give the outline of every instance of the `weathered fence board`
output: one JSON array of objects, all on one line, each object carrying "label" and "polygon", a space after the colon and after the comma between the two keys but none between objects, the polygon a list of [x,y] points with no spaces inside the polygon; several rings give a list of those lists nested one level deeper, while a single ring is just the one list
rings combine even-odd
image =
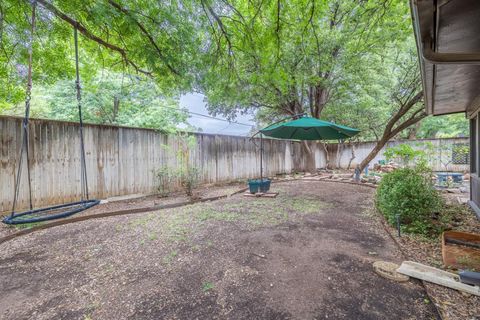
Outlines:
[{"label": "weathered fence board", "polygon": [[[176,167],[180,164],[177,154],[181,147],[181,142],[178,137],[166,135],[152,130],[110,126],[86,125],[84,132],[86,147],[86,159],[89,189],[91,197],[102,199],[108,197],[131,194],[149,194],[155,192],[157,186],[155,172],[164,165]],[[32,193],[35,207],[78,200],[80,196],[80,160],[78,127],[77,123],[43,120],[31,120],[29,133],[32,181]],[[260,160],[259,139],[255,140],[256,145],[248,138],[244,137],[202,134],[196,134],[196,145],[189,153],[190,165],[200,168],[200,183],[213,183],[258,177]],[[14,183],[22,137],[21,124],[22,119],[13,117],[0,117],[0,211],[11,211],[14,189]],[[297,142],[264,139],[264,172],[266,176],[305,170],[306,160],[303,154],[301,144]],[[329,145],[329,157],[331,165],[346,168],[350,160],[352,146],[344,145],[341,149],[337,160],[337,145]],[[435,170],[468,171],[468,165],[446,164],[452,152],[444,151],[440,159],[433,159],[431,164]],[[373,147],[374,143],[359,143],[354,146],[356,158],[351,162],[353,166],[366,156]],[[465,139],[453,139],[429,140],[435,150],[439,154],[451,144],[469,142]],[[312,144],[317,169],[326,166],[326,152],[321,144]],[[24,208],[28,206],[28,190],[26,180],[26,164],[24,162],[19,207]],[[382,151],[371,163],[384,158]],[[387,146],[395,145],[402,142],[392,141]],[[407,143],[425,143],[425,141]]]},{"label": "weathered fence board", "polygon": [[[455,145],[469,145],[469,138],[447,138],[445,139],[431,139],[409,140],[403,140],[389,141],[385,146],[370,163],[370,168],[380,160],[385,160],[384,151],[388,148],[396,146],[400,144],[409,144],[416,149],[420,149],[425,151],[427,160],[434,171],[457,171],[455,172],[469,171],[469,167],[468,163],[455,163],[453,160],[452,147]],[[352,156],[352,149],[353,147],[355,157],[351,162],[350,167],[353,168],[363,160],[375,146],[375,142],[359,142],[361,143],[339,145],[335,144],[329,145],[330,164],[336,167],[347,168]],[[337,148],[340,147],[340,157],[337,156]]]},{"label": "weathered fence board", "polygon": [[[113,196],[132,194],[149,194],[156,191],[155,171],[165,165],[173,167],[178,166],[177,152],[181,149],[178,137],[165,135],[152,130],[108,126],[86,125],[84,132],[86,148],[86,161],[90,196],[101,199]],[[78,127],[77,123],[31,119],[29,137],[30,144],[32,193],[35,207],[78,200],[80,196],[80,160]],[[260,154],[259,149],[249,138],[241,137],[202,134],[196,134],[196,145],[190,152],[190,164],[200,169],[200,179],[202,183],[212,183],[257,177],[259,173]],[[0,131],[1,135],[0,158],[1,169],[0,176],[0,211],[9,211],[12,206],[16,168],[21,142],[21,119],[13,117],[0,117]],[[290,171],[298,165],[296,169],[303,170],[303,163],[300,144],[277,140],[265,140],[265,175],[273,175]],[[26,163],[24,163],[20,193],[19,209],[28,207],[28,194],[26,170]]]}]

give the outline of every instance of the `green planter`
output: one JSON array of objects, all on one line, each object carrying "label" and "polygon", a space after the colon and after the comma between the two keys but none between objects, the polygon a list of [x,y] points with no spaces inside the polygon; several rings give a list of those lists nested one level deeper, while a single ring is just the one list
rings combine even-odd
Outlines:
[{"label": "green planter", "polygon": [[260,185],[260,181],[258,180],[249,180],[248,183],[249,188],[249,192],[252,194],[258,193]]},{"label": "green planter", "polygon": [[264,193],[269,191],[270,187],[271,181],[270,179],[262,179],[264,180],[256,179],[248,180],[249,192],[253,194],[260,192]]},{"label": "green planter", "polygon": [[260,191],[263,193],[265,193],[269,191],[270,189],[271,180],[267,179],[263,179],[263,181],[260,181]]}]

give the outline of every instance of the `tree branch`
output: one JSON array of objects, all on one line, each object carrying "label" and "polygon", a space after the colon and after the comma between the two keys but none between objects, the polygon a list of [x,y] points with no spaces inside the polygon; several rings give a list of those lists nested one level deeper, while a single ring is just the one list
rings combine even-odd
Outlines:
[{"label": "tree branch", "polygon": [[421,111],[422,111],[421,114],[415,117],[410,117],[410,118],[399,125],[392,131],[391,130],[390,138],[394,137],[395,136],[399,133],[405,129],[421,120],[427,116],[427,114],[423,111],[423,107]]},{"label": "tree branch", "polygon": [[170,71],[176,75],[179,75],[179,72],[169,63],[161,50],[155,41],[152,36],[140,22],[131,15],[128,9],[124,8],[119,4],[112,0],[108,0],[109,4],[115,8],[117,10],[123,13],[132,19],[133,21],[139,28],[145,36],[146,36],[157,52],[160,58]]},{"label": "tree branch", "polygon": [[389,120],[387,124],[384,132],[388,135],[388,133],[392,131],[394,126],[411,108],[422,99],[423,95],[423,91],[420,91],[411,99],[406,103],[400,107],[399,111]]},{"label": "tree branch", "polygon": [[113,44],[108,42],[97,36],[93,34],[88,30],[79,22],[72,18],[67,15],[50,3],[44,0],[36,0],[41,5],[47,10],[54,14],[54,15],[68,23],[75,28],[87,38],[96,42],[106,48],[119,53],[127,64],[132,66],[136,71],[144,74],[150,76],[154,75],[150,72],[145,70],[140,69],[133,61],[128,58],[127,53],[125,49]]}]

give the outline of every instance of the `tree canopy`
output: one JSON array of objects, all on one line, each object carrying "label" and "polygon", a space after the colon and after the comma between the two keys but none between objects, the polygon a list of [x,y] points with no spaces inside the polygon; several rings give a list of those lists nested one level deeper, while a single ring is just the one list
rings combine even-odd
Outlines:
[{"label": "tree canopy", "polygon": [[[168,128],[186,120],[185,115],[177,108],[180,94],[195,91],[205,94],[210,113],[234,118],[240,112],[254,112],[260,124],[270,122],[286,116],[306,112],[312,116],[363,129],[361,139],[380,139],[393,118],[390,134],[409,136],[460,135],[465,133],[462,117],[452,117],[456,122],[455,130],[443,130],[445,120],[425,120],[419,125],[405,129],[423,119],[418,67],[408,4],[402,0],[271,0],[174,0],[153,2],[146,0],[36,0],[37,16],[36,31],[33,37],[34,115],[75,121],[73,27],[80,33],[80,71],[85,94],[86,120],[92,122]],[[0,113],[17,113],[25,96],[26,68],[30,36],[31,1],[26,0],[3,0],[0,4]]]},{"label": "tree canopy", "polygon": [[[82,90],[82,111],[84,121],[92,123],[118,125],[159,129],[166,132],[172,132],[180,123],[186,123],[187,115],[185,111],[179,108],[178,99],[162,96],[157,84],[151,80],[135,76],[126,76],[116,73],[105,72],[95,76],[84,83]],[[78,113],[76,95],[75,82],[69,79],[57,81],[53,84],[33,87],[31,106],[31,116],[41,118],[72,121],[78,121]],[[24,106],[21,104],[8,110],[9,114],[22,115]]]},{"label": "tree canopy", "polygon": [[[409,22],[405,17],[408,13],[408,8],[400,1],[296,1],[267,1],[232,1],[229,6],[218,5],[211,9],[214,23],[211,34],[218,34],[217,46],[211,48],[212,56],[216,60],[202,78],[204,90],[207,94],[211,111],[227,114],[241,108],[264,108],[266,113],[294,114],[306,111],[316,118],[335,97],[335,93],[348,83],[346,78],[356,74],[357,78],[365,69],[363,65],[371,55],[381,53],[387,44],[398,42],[406,38]],[[214,53],[217,49],[224,53],[219,60]],[[218,17],[214,12],[226,11],[222,16]]]}]

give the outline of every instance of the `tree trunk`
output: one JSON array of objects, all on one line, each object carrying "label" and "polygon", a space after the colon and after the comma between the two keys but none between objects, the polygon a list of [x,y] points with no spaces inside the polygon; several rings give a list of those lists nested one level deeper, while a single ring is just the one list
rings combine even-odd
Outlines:
[{"label": "tree trunk", "polygon": [[306,141],[302,141],[302,148],[306,157],[306,171],[312,173],[316,173],[316,167],[315,156],[314,152],[310,147]]},{"label": "tree trunk", "polygon": [[352,144],[350,144],[351,148],[351,157],[348,164],[347,169],[348,171],[351,167],[351,164],[354,159],[356,158],[355,151],[355,146],[352,142]]},{"label": "tree trunk", "polygon": [[326,143],[322,142],[321,143],[321,144],[324,150],[325,154],[326,163],[325,166],[326,169],[329,169],[330,165],[330,159],[328,150],[327,145]]},{"label": "tree trunk", "polygon": [[416,139],[418,130],[419,130],[420,126],[420,122],[417,122],[415,125],[410,128],[409,129],[408,134],[408,138],[409,140],[413,140]]},{"label": "tree trunk", "polygon": [[380,139],[372,150],[367,156],[365,159],[363,159],[359,166],[359,170],[362,171],[364,170],[380,151],[385,145],[388,141],[389,140],[388,137],[382,137],[382,139]]},{"label": "tree trunk", "polygon": [[[381,150],[389,140],[393,138],[404,130],[417,123],[427,116],[422,105],[415,110],[412,110],[423,97],[423,92],[419,91],[417,94],[402,104],[398,110],[388,122],[383,132],[382,138],[378,140],[375,146],[363,161],[359,164],[359,170],[363,171]],[[406,119],[402,121],[402,118],[410,111],[412,111],[411,115]]]},{"label": "tree trunk", "polygon": [[340,167],[341,158],[341,154],[343,147],[343,143],[342,145],[339,141],[339,143],[337,143],[336,161],[336,168],[339,169]]},{"label": "tree trunk", "polygon": [[113,110],[112,123],[115,123],[118,115],[119,110],[120,100],[117,96],[114,96],[113,106]]}]

